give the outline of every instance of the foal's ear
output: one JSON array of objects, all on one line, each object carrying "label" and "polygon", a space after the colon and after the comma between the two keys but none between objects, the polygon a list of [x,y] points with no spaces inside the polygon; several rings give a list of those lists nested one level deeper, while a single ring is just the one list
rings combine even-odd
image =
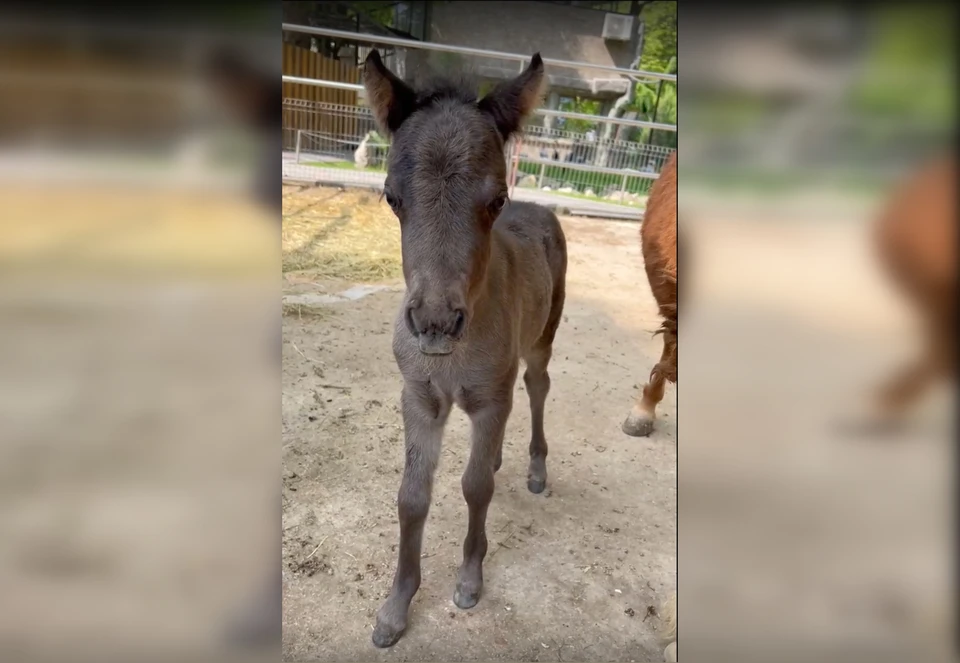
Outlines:
[{"label": "foal's ear", "polygon": [[536,53],[533,57],[529,66],[516,78],[499,84],[479,102],[479,108],[493,117],[502,136],[506,140],[521,127],[522,123],[540,104],[545,84],[544,66],[540,54]]},{"label": "foal's ear", "polygon": [[396,132],[402,124],[416,109],[416,94],[414,90],[386,68],[381,59],[379,52],[374,48],[366,58],[363,71],[363,82],[369,103],[379,126],[388,136]]}]

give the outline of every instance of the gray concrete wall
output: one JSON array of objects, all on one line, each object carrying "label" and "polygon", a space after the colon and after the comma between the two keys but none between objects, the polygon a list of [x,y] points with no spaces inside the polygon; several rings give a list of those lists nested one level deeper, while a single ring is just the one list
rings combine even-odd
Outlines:
[{"label": "gray concrete wall", "polygon": [[[545,57],[608,66],[629,67],[634,53],[636,34],[631,42],[604,40],[602,34],[605,12],[540,2],[464,0],[455,2],[432,2],[430,8],[430,25],[428,37],[431,42],[531,55],[538,51]],[[616,98],[626,90],[626,80],[613,73],[580,68],[576,69],[548,67],[551,89],[570,94],[600,98]],[[509,61],[470,57],[457,64],[466,64],[485,77],[506,78],[518,74],[522,65]],[[591,92],[591,79],[602,79],[597,93]]]}]

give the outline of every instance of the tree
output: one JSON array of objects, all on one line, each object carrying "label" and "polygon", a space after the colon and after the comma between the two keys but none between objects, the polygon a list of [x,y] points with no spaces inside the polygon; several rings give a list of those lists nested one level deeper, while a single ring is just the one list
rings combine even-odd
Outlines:
[{"label": "tree", "polygon": [[[647,71],[677,74],[678,69],[677,2],[653,2],[644,7],[644,18],[646,22],[646,34],[640,68]],[[636,84],[635,102],[629,106],[629,110],[637,113],[640,119],[676,125],[678,117],[677,90],[675,83],[659,81],[655,82],[641,82]],[[650,144],[671,147],[677,147],[677,132],[643,129],[638,132],[637,140]]]},{"label": "tree", "polygon": [[[654,1],[638,3],[637,17],[640,22],[638,52],[631,68],[640,70],[663,73],[677,73],[677,2]],[[676,113],[676,86],[670,83],[656,82],[635,82],[625,95],[617,99],[607,117],[620,117],[626,112],[635,112],[638,119],[675,124],[677,120]],[[650,129],[641,130],[641,141],[645,137],[651,144],[676,146],[676,136],[674,132],[655,132],[652,137]],[[602,136],[602,145],[614,137],[615,125],[605,124]],[[602,147],[597,153],[596,165],[605,166],[609,150]],[[671,136],[658,136],[664,133]]]},{"label": "tree", "polygon": [[[601,103],[597,100],[583,99],[578,97],[574,99],[562,99],[558,107],[560,111],[591,115],[598,115]],[[596,128],[597,123],[586,120],[563,118],[562,123],[563,130],[578,133],[585,133],[590,130]]]}]

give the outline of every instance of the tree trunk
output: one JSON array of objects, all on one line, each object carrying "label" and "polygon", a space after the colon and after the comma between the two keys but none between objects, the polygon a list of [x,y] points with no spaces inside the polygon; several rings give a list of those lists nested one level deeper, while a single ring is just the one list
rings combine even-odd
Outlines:
[{"label": "tree trunk", "polygon": [[[606,167],[608,161],[610,148],[609,144],[613,138],[615,130],[618,125],[611,123],[605,123],[600,137],[595,165],[602,167]],[[636,85],[635,81],[628,79],[628,88],[625,94],[616,100],[608,114],[607,118],[619,118],[626,107],[633,103],[636,95]],[[637,45],[634,58],[629,68],[635,70],[639,69],[643,51],[645,27],[644,19],[639,19]]]}]

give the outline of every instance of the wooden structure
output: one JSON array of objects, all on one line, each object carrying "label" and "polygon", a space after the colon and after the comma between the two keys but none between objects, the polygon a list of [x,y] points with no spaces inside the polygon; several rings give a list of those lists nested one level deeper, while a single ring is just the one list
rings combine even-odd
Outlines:
[{"label": "wooden structure", "polygon": [[[337,137],[356,136],[359,130],[359,123],[355,113],[330,111],[328,104],[355,107],[360,103],[358,92],[303,84],[283,83],[284,106],[282,123],[284,149],[295,150],[296,135],[298,130]],[[283,43],[283,59],[282,70],[284,75],[360,84],[360,69],[356,67],[288,43]],[[293,104],[287,104],[286,100],[298,100]]]}]

